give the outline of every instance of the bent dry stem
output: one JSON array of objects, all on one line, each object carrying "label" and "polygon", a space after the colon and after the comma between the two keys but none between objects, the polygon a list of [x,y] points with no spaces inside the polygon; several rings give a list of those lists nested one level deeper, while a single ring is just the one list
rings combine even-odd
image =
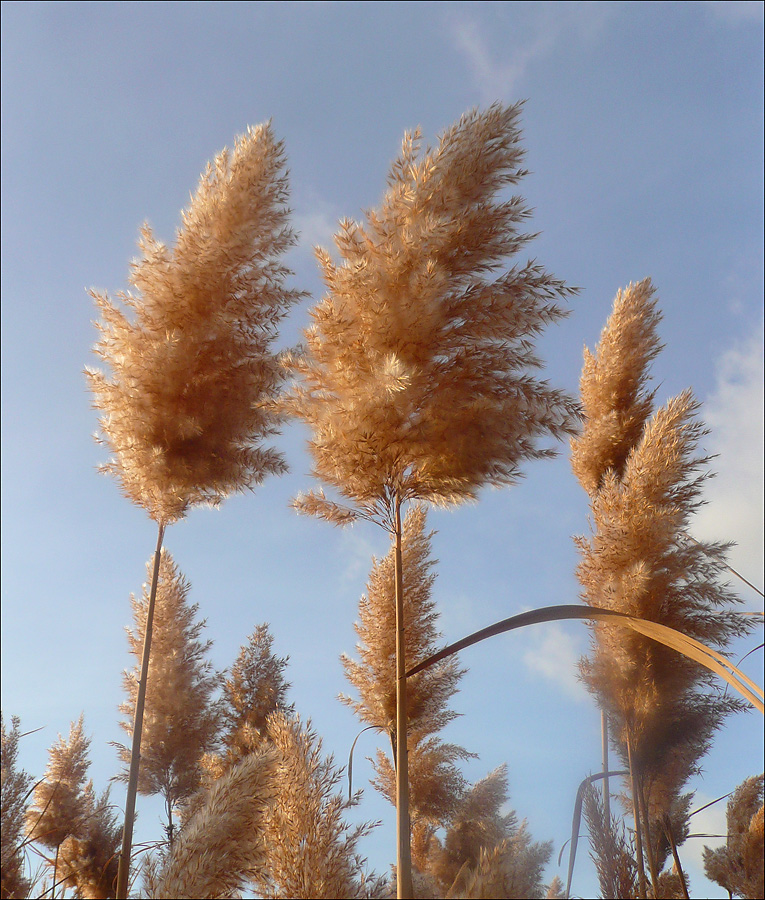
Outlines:
[{"label": "bent dry stem", "polygon": [[127,792],[122,846],[119,861],[116,898],[127,898],[132,839],[140,759],[140,752],[143,718],[147,685],[154,613],[165,524],[159,522],[157,544],[155,552],[151,588],[146,621],[141,669],[134,720],[128,788]]}]

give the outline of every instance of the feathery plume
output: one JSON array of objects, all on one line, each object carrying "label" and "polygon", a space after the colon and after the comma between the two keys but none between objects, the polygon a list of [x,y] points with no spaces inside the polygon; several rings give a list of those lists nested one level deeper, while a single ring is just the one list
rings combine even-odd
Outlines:
[{"label": "feathery plume", "polygon": [[[150,661],[141,744],[141,766],[138,779],[138,791],[144,795],[159,794],[165,799],[168,837],[173,840],[173,813],[199,788],[201,773],[200,762],[203,755],[216,745],[219,725],[219,708],[212,698],[221,681],[207,658],[212,642],[200,640],[205,621],[197,621],[198,605],[188,603],[190,585],[179,570],[170,553],[162,549],[154,618],[153,651]],[[129,699],[119,707],[128,718],[119,724],[132,737],[133,723],[130,716],[135,708],[141,656],[145,635],[149,598],[146,584],[142,596],[132,599],[135,631],[127,630],[131,653],[138,659],[135,669],[124,673],[123,682]],[[127,782],[131,751],[118,743],[119,755],[126,767],[118,777]],[[151,572],[151,561],[146,568]]]},{"label": "feathery plume", "polygon": [[161,870],[149,873],[147,888],[149,895],[157,900],[173,900],[184,897],[227,898],[234,896],[251,880],[264,877],[269,849],[264,837],[264,814],[272,798],[272,775],[276,759],[272,752],[248,754],[205,791],[195,807],[195,813],[186,824]]},{"label": "feathery plume", "polygon": [[508,802],[507,768],[503,764],[466,792],[447,830],[443,844],[435,837],[431,843],[427,870],[435,880],[441,892],[438,896],[473,898],[529,898],[542,897],[544,892],[541,876],[552,852],[552,842],[533,842],[525,821],[519,824],[515,812],[502,814],[501,809]]},{"label": "feathery plume", "polygon": [[[542,365],[533,348],[534,337],[564,314],[557,302],[573,292],[532,260],[497,275],[497,271],[533,237],[521,230],[531,212],[519,196],[498,200],[500,190],[518,183],[525,174],[519,127],[520,106],[495,104],[485,111],[472,110],[441,135],[436,149],[422,152],[419,132],[405,135],[400,156],[391,166],[386,193],[379,208],[368,212],[364,224],[345,219],[334,239],[342,261],[337,265],[324,249],[316,252],[328,292],[311,312],[313,324],[305,333],[305,346],[289,362],[297,378],[282,407],[311,427],[310,449],[315,477],[338,491],[350,506],[310,493],[295,501],[295,507],[343,525],[357,515],[377,522],[390,531],[400,558],[402,504],[417,499],[443,506],[474,499],[483,485],[508,485],[518,481],[523,461],[550,456],[553,450],[539,446],[539,439],[572,433],[576,410],[571,398],[533,376]],[[403,589],[397,591],[397,866],[400,896],[411,894]]]},{"label": "feathery plume", "polygon": [[84,791],[86,774],[90,764],[88,756],[90,741],[83,733],[84,717],[82,714],[77,723],[71,723],[68,739],[59,735],[57,742],[49,749],[49,762],[44,777],[35,787],[32,802],[27,812],[27,832],[29,838],[53,850],[57,850],[70,834],[80,834],[88,812],[87,799]]},{"label": "feathery plume", "polygon": [[589,832],[591,849],[590,855],[596,867],[602,898],[630,898],[636,896],[637,884],[637,871],[634,858],[634,848],[629,845],[624,825],[611,816],[606,816],[604,806],[591,784],[585,789],[583,809]]},{"label": "feathery plume", "polygon": [[[459,746],[442,742],[437,735],[457,714],[448,708],[449,699],[458,691],[457,685],[464,672],[453,657],[409,679],[407,687],[410,798],[413,828],[421,818],[439,826],[448,820],[464,788],[464,780],[454,764],[458,760],[472,756]],[[341,695],[342,701],[353,709],[362,721],[389,735],[395,749],[396,715],[396,676],[395,561],[393,548],[381,561],[374,560],[367,586],[367,595],[361,598],[356,632],[359,638],[357,662],[346,655],[341,657],[347,677],[358,693],[359,700]],[[435,578],[431,547],[432,532],[426,533],[426,508],[416,504],[408,510],[403,526],[402,547],[406,657],[411,666],[436,653],[438,613],[431,592]],[[395,768],[387,756],[378,749],[374,786],[395,805]]]},{"label": "feathery plume", "polygon": [[69,835],[61,845],[58,857],[58,877],[64,884],[74,888],[82,900],[110,900],[116,896],[116,885],[118,870],[118,853],[122,837],[121,827],[117,825],[117,816],[110,802],[108,789],[97,799],[91,782],[84,790],[84,803],[85,809],[82,826],[77,835]]},{"label": "feathery plume", "polygon": [[[379,209],[368,212],[366,224],[345,220],[335,238],[343,264],[336,265],[325,250],[316,250],[328,293],[314,309],[303,352],[291,358],[291,366],[301,379],[288,394],[286,409],[310,425],[314,474],[349,499],[358,512],[392,527],[394,503],[418,498],[441,505],[473,499],[481,486],[515,483],[523,461],[551,454],[535,445],[543,434],[558,438],[571,430],[575,407],[568,397],[529,374],[543,365],[533,352],[533,337],[565,314],[555,301],[573,292],[534,262],[515,267],[491,279],[506,258],[518,252],[533,236],[520,231],[530,212],[520,197],[497,201],[497,192],[523,178],[518,105],[507,107],[496,104],[485,111],[471,111],[441,136],[437,149],[421,152],[419,134],[405,136],[402,152],[391,168],[387,191]],[[300,501],[299,508],[315,513],[325,505],[325,498],[313,494]]]},{"label": "feathery plume", "polygon": [[268,734],[277,759],[273,777],[274,802],[264,813],[264,833],[268,848],[268,861],[264,876],[255,879],[255,890],[264,897],[314,900],[364,897],[375,879],[368,880],[364,872],[365,860],[357,854],[356,845],[374,826],[370,822],[352,827],[343,820],[343,813],[358,800],[346,801],[335,789],[342,777],[342,771],[336,768],[332,757],[322,757],[322,742],[311,728],[310,722],[303,725],[298,717],[289,717],[277,710],[268,719]]},{"label": "feathery plume", "polygon": [[[586,604],[615,610],[665,625],[721,650],[749,629],[746,620],[734,611],[738,599],[720,579],[725,566],[726,545],[689,542],[686,537],[692,514],[699,508],[709,460],[697,453],[706,431],[698,418],[699,405],[687,390],[652,414],[653,394],[647,391],[648,365],[661,349],[656,332],[659,315],[648,279],[619,293],[595,356],[586,353],[581,389],[586,423],[581,438],[572,442],[572,467],[591,498],[592,535],[576,539],[581,556],[577,572]],[[742,705],[715,691],[708,671],[669,648],[611,625],[595,624],[592,656],[582,662],[582,676],[611,719],[613,741],[631,772],[640,892],[644,892],[643,849],[647,852],[654,889],[669,849],[662,824],[680,799],[681,788],[697,769],[723,719]]]},{"label": "feathery plume", "polygon": [[183,516],[190,506],[207,503],[217,505],[231,493],[241,491],[286,468],[280,453],[261,444],[275,431],[276,419],[264,402],[273,399],[283,377],[278,357],[270,349],[278,324],[301,294],[283,286],[289,272],[278,259],[296,241],[288,223],[285,151],[267,123],[250,129],[208,164],[171,248],[156,239],[148,224],[143,227],[139,244],[142,256],[131,264],[130,282],[137,293],[119,292],[120,307],[102,293],[92,292],[102,315],[95,351],[111,369],[111,378],[94,369],[86,370],[96,407],[104,412],[99,425],[113,456],[101,469],[117,479],[124,494],[158,522],[168,524]]},{"label": "feathery plume", "polygon": [[24,828],[32,777],[22,769],[17,769],[18,745],[20,737],[20,719],[14,715],[11,720],[11,728],[7,731],[0,712],[0,732],[1,736],[0,755],[0,818],[2,825],[0,832],[0,894],[2,899],[27,896],[31,886],[29,880],[25,878],[23,872],[24,860],[22,850]]},{"label": "feathery plume", "polygon": [[618,291],[611,314],[603,330],[594,355],[585,347],[583,368],[580,383],[581,402],[585,418],[581,434],[571,440],[571,462],[574,473],[584,488],[591,496],[597,493],[607,471],[613,471],[620,479],[629,454],[641,437],[644,426],[652,412],[654,392],[648,390],[649,365],[662,349],[656,330],[661,319],[653,286],[649,278]]},{"label": "feathery plume", "polygon": [[285,680],[284,673],[290,657],[277,657],[272,651],[273,639],[266,622],[257,626],[240,652],[228,678],[223,682],[223,716],[225,728],[222,738],[229,763],[258,748],[267,737],[267,719],[273,713],[280,710],[286,715],[292,715],[294,706],[286,702],[290,684]]},{"label": "feathery plume", "polygon": [[736,790],[727,805],[727,844],[719,849],[704,848],[704,869],[708,878],[719,884],[732,896],[755,899],[765,895],[765,865],[763,861],[763,817],[765,810],[763,803],[764,776],[747,778]]},{"label": "feathery plume", "polygon": [[185,515],[190,506],[206,503],[217,505],[233,492],[242,491],[287,468],[282,455],[262,442],[274,433],[279,419],[272,406],[284,375],[279,356],[270,350],[280,321],[301,294],[283,285],[289,272],[278,259],[296,241],[288,221],[284,144],[275,140],[269,123],[250,129],[235,141],[233,150],[224,149],[206,169],[171,248],[156,239],[148,225],[144,225],[139,243],[143,256],[131,265],[130,281],[137,293],[121,292],[117,306],[104,294],[92,292],[102,315],[95,352],[111,367],[111,378],[94,369],[86,370],[96,407],[104,412],[99,422],[104,441],[114,454],[101,470],[116,477],[125,496],[141,507],[158,523],[158,533],[144,651],[136,703],[118,893],[126,894],[138,773],[144,699],[151,648],[153,600],[165,527]]}]

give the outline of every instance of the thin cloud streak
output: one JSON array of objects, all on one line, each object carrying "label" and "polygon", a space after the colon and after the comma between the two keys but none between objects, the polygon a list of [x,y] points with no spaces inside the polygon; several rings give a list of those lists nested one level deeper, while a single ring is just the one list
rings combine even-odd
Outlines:
[{"label": "thin cloud streak", "polygon": [[529,670],[542,676],[559,687],[567,696],[579,702],[589,700],[589,695],[578,677],[578,663],[582,653],[576,639],[557,625],[549,624],[542,630],[535,632],[528,639],[532,647],[524,653],[523,660]]},{"label": "thin cloud streak", "polygon": [[588,2],[575,4],[535,4],[534,19],[529,23],[525,33],[519,31],[515,44],[510,50],[508,59],[501,60],[493,56],[484,30],[475,18],[464,13],[447,19],[447,26],[454,46],[464,58],[483,103],[489,103],[499,98],[514,97],[522,93],[521,86],[529,69],[537,62],[549,56],[562,39],[576,38],[586,42],[597,38],[610,14],[608,4]]}]

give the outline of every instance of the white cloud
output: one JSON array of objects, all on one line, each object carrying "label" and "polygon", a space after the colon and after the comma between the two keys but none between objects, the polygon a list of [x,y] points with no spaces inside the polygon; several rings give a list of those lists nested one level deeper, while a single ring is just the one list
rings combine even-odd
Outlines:
[{"label": "white cloud", "polygon": [[341,577],[343,585],[349,587],[364,580],[371,570],[373,556],[379,558],[387,552],[387,546],[381,555],[379,551],[379,546],[375,547],[370,540],[359,531],[351,527],[347,527],[342,530],[343,557],[345,564]]},{"label": "white cloud", "polygon": [[[716,848],[725,844],[727,828],[726,814],[727,804],[726,800],[722,800],[692,816],[690,823],[690,835],[703,835],[709,837],[690,837],[682,846],[680,854],[683,865],[687,872],[692,884],[699,884],[705,877],[703,862],[704,847]],[[693,801],[693,809],[699,809],[717,798],[707,796],[700,792],[696,792]],[[715,835],[723,835],[723,837],[712,837]]]},{"label": "white cloud", "polygon": [[[763,328],[762,323],[750,337],[722,355],[716,365],[717,377],[715,390],[707,399],[702,415],[711,432],[706,442],[707,449],[719,455],[712,461],[712,469],[718,474],[706,484],[705,498],[708,502],[695,519],[693,530],[697,536],[706,539],[735,541],[737,545],[731,553],[730,564],[749,580],[762,587],[764,566],[763,545],[763,527],[765,483],[763,457],[764,451]],[[743,597],[755,596],[742,586]]]},{"label": "white cloud", "polygon": [[528,633],[529,648],[524,652],[523,659],[527,667],[560,687],[569,697],[578,701],[583,701],[589,699],[589,694],[578,678],[578,664],[583,651],[578,640],[566,632],[557,623],[546,623],[531,629]]},{"label": "white cloud", "polygon": [[702,0],[702,4],[713,19],[731,25],[738,25],[742,23],[757,22],[763,22],[765,6],[762,0]]},{"label": "white cloud", "polygon": [[517,96],[521,91],[520,87],[530,67],[536,62],[550,55],[559,42],[575,37],[588,42],[599,34],[610,13],[609,4],[592,2],[566,4],[537,3],[532,5],[533,15],[531,21],[514,23],[515,40],[504,59],[498,59],[492,52],[485,32],[474,18],[464,13],[450,18],[447,23],[454,45],[464,57],[483,102],[491,102],[499,98]]}]

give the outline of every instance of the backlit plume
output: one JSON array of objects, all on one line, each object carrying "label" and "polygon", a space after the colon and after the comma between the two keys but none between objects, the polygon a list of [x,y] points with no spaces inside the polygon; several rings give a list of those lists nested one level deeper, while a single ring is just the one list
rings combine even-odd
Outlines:
[{"label": "backlit plume", "polygon": [[662,349],[656,331],[661,317],[650,278],[618,291],[612,312],[603,330],[594,355],[585,347],[583,369],[580,381],[581,400],[586,416],[581,436],[572,439],[572,469],[584,488],[592,497],[599,488],[606,472],[610,469],[620,478],[630,452],[639,440],[646,422],[652,412],[654,393],[647,389],[650,363]]},{"label": "backlit plume", "polygon": [[144,224],[139,243],[141,257],[132,262],[129,280],[136,292],[119,292],[117,305],[104,293],[92,292],[101,313],[100,338],[94,350],[111,368],[111,378],[96,370],[86,370],[97,407],[103,412],[99,427],[114,456],[101,469],[116,477],[125,495],[164,525],[181,518],[190,506],[202,503],[218,504],[228,495],[261,482],[266,475],[285,471],[282,455],[260,443],[275,431],[273,414],[263,404],[274,396],[282,377],[278,357],[269,350],[279,321],[300,294],[283,286],[288,272],[278,259],[295,241],[289,225],[284,149],[267,124],[252,128],[236,140],[233,150],[224,149],[207,168],[183,218],[173,248],[157,240],[149,226]]},{"label": "backlit plume", "polygon": [[419,132],[408,134],[388,176],[388,188],[378,209],[368,212],[364,224],[345,219],[334,239],[342,261],[337,265],[323,248],[316,251],[328,293],[312,310],[313,325],[306,331],[304,349],[291,362],[300,380],[288,399],[288,410],[311,426],[314,474],[348,498],[356,509],[350,512],[315,493],[297,499],[297,508],[340,522],[357,513],[389,525],[394,504],[416,498],[443,505],[474,498],[480,486],[514,483],[524,460],[551,455],[536,445],[540,436],[558,437],[571,430],[573,406],[569,398],[531,375],[542,364],[533,351],[533,338],[565,313],[556,302],[573,291],[532,261],[496,272],[534,236],[520,230],[531,213],[520,196],[496,198],[499,191],[524,177],[519,124],[520,106],[493,105],[486,111],[472,111],[443,133],[436,148],[421,151]]}]

